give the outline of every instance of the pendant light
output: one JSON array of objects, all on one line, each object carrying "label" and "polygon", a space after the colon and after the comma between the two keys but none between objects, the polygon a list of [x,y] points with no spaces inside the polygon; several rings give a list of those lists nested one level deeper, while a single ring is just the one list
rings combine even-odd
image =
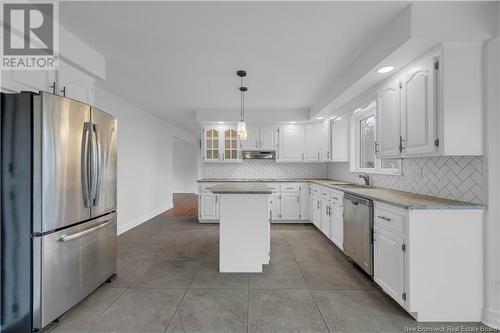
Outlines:
[{"label": "pendant light", "polygon": [[241,100],[241,113],[240,122],[238,122],[237,133],[241,141],[242,140],[246,140],[247,138],[247,134],[246,123],[244,120],[244,95],[248,88],[243,86],[243,77],[246,77],[247,72],[243,70],[239,70],[238,72],[237,70],[237,76],[240,77],[241,83],[239,90],[240,90]]}]

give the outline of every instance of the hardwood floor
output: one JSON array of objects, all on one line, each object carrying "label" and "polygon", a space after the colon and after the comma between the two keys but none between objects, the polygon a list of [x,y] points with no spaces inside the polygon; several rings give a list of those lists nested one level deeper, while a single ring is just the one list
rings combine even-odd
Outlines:
[{"label": "hardwood floor", "polygon": [[182,216],[197,217],[198,211],[198,202],[197,195],[193,193],[173,193],[173,203],[174,207],[162,214],[166,216]]}]

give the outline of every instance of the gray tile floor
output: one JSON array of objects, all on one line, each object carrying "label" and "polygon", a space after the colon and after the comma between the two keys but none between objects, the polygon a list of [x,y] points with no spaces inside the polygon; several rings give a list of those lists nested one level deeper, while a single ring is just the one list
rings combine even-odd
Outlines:
[{"label": "gray tile floor", "polygon": [[[157,333],[172,332],[399,332],[407,332],[408,326],[417,329],[418,324],[394,302],[378,289],[373,283],[350,264],[344,257],[320,232],[310,225],[273,225],[271,233],[271,262],[261,274],[223,274],[218,272],[218,225],[198,224],[196,219],[188,217],[169,217],[161,215],[119,236],[118,249],[118,278],[111,283],[105,284],[63,316],[58,324],[50,326],[44,333],[83,332]],[[420,326],[431,327],[456,325],[448,323],[427,323]],[[479,323],[462,325],[479,327]]]}]

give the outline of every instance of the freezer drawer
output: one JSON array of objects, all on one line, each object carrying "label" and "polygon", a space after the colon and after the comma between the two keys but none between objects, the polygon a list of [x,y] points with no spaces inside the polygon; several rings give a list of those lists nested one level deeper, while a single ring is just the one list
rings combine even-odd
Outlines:
[{"label": "freezer drawer", "polygon": [[117,236],[116,213],[112,213],[91,221],[82,224],[40,237],[35,238],[34,257],[34,300],[33,304],[34,328],[42,328],[61,315],[88,295],[108,278],[116,272],[116,242]]}]

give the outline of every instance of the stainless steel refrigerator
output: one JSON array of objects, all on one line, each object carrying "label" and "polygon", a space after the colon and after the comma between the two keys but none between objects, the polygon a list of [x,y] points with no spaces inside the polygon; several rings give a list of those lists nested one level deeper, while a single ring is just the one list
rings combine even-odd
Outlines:
[{"label": "stainless steel refrigerator", "polygon": [[47,93],[21,93],[1,95],[1,228],[1,323],[1,332],[30,332],[44,327],[80,301],[116,273],[116,251],[117,119],[107,113],[96,108],[71,99]]}]

